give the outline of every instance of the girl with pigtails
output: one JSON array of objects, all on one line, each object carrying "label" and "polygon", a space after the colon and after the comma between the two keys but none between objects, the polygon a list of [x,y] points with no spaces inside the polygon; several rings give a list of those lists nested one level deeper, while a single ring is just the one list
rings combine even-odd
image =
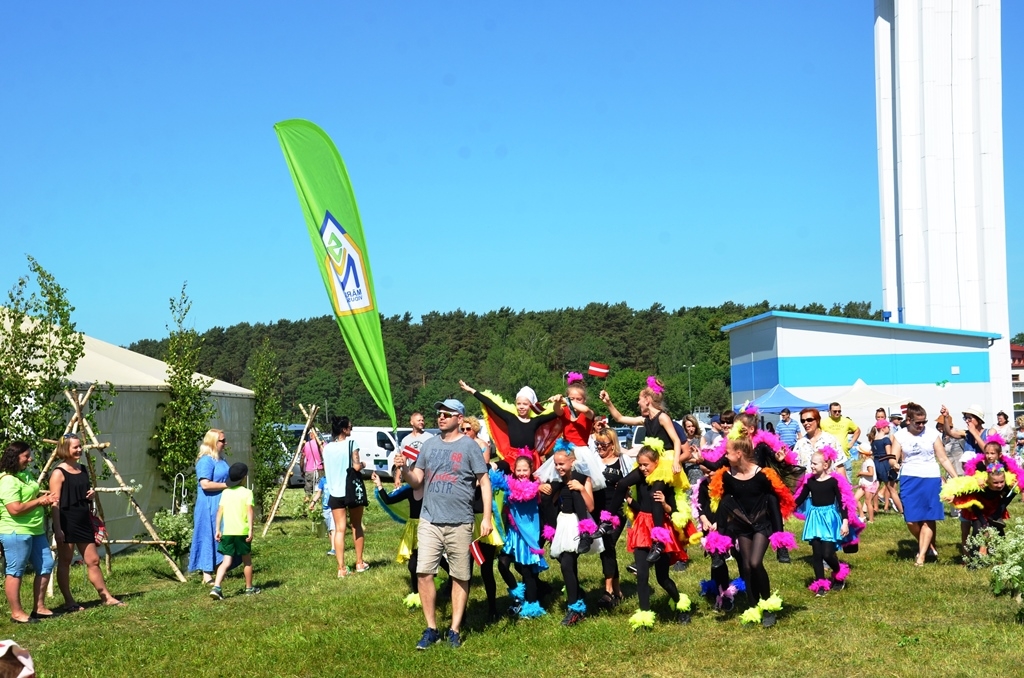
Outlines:
[{"label": "girl with pigtails", "polygon": [[505,493],[504,505],[507,519],[506,537],[502,556],[510,558],[522,581],[509,590],[513,603],[508,613],[521,619],[541,617],[547,613],[539,603],[541,583],[538,574],[548,568],[540,542],[539,481],[530,478],[533,470],[531,457],[523,455],[517,458],[510,476],[495,470],[490,471],[492,487]]},{"label": "girl with pigtails", "polygon": [[[850,485],[842,471],[831,472],[838,455],[831,447],[826,446],[822,450],[814,452],[811,457],[811,472],[803,478],[797,488],[795,502],[799,509],[795,515],[805,521],[802,539],[810,544],[812,549],[812,562],[815,578],[808,588],[817,597],[821,597],[830,591],[838,592],[844,589],[849,572],[849,566],[839,561],[836,554],[839,547],[853,551],[858,540],[858,536],[864,525],[857,516],[857,503]],[[824,568],[827,563],[831,571],[831,579],[825,578]]]},{"label": "girl with pigtails", "polygon": [[670,458],[674,473],[682,472],[683,464],[692,458],[689,442],[681,440],[674,423],[665,408],[664,401],[664,385],[656,376],[647,376],[647,386],[639,391],[638,404],[641,416],[635,417],[622,415],[612,402],[608,393],[602,389],[599,395],[600,400],[606,405],[612,417],[620,424],[632,426],[645,426],[645,437],[657,438],[661,440],[666,451],[671,450]]},{"label": "girl with pigtails", "polygon": [[725,552],[732,551],[736,557],[750,607],[741,615],[741,622],[772,627],[777,621],[776,613],[782,609],[782,599],[771,591],[770,581],[763,560],[773,534],[772,504],[768,497],[776,497],[782,519],[787,518],[794,510],[793,496],[775,470],[757,464],[751,439],[742,435],[726,442],[726,455],[728,466],[716,470],[708,480],[707,494],[710,514],[715,516],[716,523],[704,526],[709,532],[706,542],[721,542]]},{"label": "girl with pigtails", "polygon": [[[637,577],[639,608],[630,619],[631,626],[636,630],[651,628],[656,617],[650,607],[651,590],[649,580],[650,567],[653,563],[658,584],[669,594],[671,607],[676,610],[678,623],[690,623],[692,607],[689,597],[680,593],[670,576],[671,564],[685,558],[685,546],[697,535],[685,497],[689,486],[684,474],[674,471],[671,458],[666,455],[662,440],[655,438],[646,438],[637,458],[638,466],[616,485],[614,505],[619,506],[625,501],[631,514],[632,525],[627,533],[627,549],[634,554]],[[630,487],[636,487],[636,497],[629,497]]]}]

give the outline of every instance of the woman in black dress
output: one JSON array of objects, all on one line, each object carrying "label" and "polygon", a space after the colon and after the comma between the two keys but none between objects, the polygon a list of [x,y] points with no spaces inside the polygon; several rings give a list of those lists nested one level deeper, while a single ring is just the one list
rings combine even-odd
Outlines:
[{"label": "woman in black dress", "polygon": [[81,439],[72,433],[64,436],[57,449],[57,456],[61,461],[51,474],[48,485],[52,494],[59,495],[59,504],[53,504],[52,511],[54,535],[58,554],[57,581],[65,601],[64,610],[69,611],[79,611],[84,609],[75,599],[71,591],[69,579],[70,569],[76,545],[87,568],[89,580],[96,589],[104,605],[123,605],[109,593],[103,577],[91,519],[91,505],[94,494],[87,471],[79,462],[83,451]]}]

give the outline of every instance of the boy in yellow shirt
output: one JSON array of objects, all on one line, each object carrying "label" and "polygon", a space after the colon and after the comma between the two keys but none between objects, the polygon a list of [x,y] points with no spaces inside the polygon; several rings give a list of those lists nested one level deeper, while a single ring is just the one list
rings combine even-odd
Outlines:
[{"label": "boy in yellow shirt", "polygon": [[223,600],[221,584],[234,559],[240,557],[244,564],[245,595],[254,595],[260,593],[260,589],[253,586],[253,571],[251,559],[251,544],[253,536],[254,511],[253,506],[253,493],[243,485],[248,472],[247,464],[236,462],[230,466],[226,489],[222,492],[216,518],[216,529],[215,538],[218,543],[218,550],[224,557],[216,573],[214,585],[209,595],[216,600]]}]

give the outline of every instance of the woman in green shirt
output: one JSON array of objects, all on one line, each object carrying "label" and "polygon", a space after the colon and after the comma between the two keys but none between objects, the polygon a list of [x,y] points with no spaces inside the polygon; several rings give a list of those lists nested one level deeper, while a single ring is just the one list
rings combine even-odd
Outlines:
[{"label": "woman in green shirt", "polygon": [[[11,621],[17,623],[35,623],[54,614],[45,606],[45,594],[53,567],[53,560],[45,530],[45,508],[60,500],[50,493],[40,493],[39,484],[25,471],[33,458],[28,443],[17,441],[8,445],[0,459],[0,542],[3,546],[6,560],[5,592],[11,611]],[[21,606],[20,595],[21,579],[30,560],[36,574],[33,585],[34,607],[30,616]]]}]

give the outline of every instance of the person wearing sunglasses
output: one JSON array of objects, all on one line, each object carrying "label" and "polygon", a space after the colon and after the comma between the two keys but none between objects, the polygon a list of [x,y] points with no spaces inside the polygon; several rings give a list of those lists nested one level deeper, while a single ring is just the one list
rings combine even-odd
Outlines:
[{"label": "person wearing sunglasses", "polygon": [[223,559],[223,555],[218,552],[215,538],[216,526],[216,516],[222,492],[226,489],[230,467],[223,457],[227,440],[223,431],[218,429],[210,429],[205,435],[201,444],[195,466],[198,485],[194,510],[194,526],[189,558],[188,571],[201,571],[204,585],[213,585],[214,580],[213,575]]},{"label": "person wearing sunglasses", "polygon": [[944,507],[938,495],[942,486],[940,467],[946,471],[951,479],[959,475],[945,453],[940,431],[930,427],[925,408],[915,403],[907,403],[907,427],[894,435],[892,441],[892,452],[900,469],[900,496],[904,510],[904,519],[910,532],[918,541],[918,553],[915,559],[915,566],[923,566],[927,555],[939,556],[935,544],[936,521],[944,520]]},{"label": "person wearing sunglasses", "polygon": [[832,435],[842,448],[836,450],[841,453],[845,461],[837,462],[836,466],[842,465],[845,469],[845,474],[850,481],[852,475],[852,459],[849,454],[851,443],[859,439],[861,432],[859,426],[848,417],[842,415],[841,403],[833,402],[829,405],[828,417],[820,421],[819,426],[823,431]]},{"label": "person wearing sunglasses", "polygon": [[479,433],[482,427],[480,421],[474,416],[468,415],[463,418],[463,422],[460,426],[460,432],[469,437],[479,446],[487,463],[491,462],[491,443],[480,438]]},{"label": "person wearing sunglasses", "polygon": [[950,413],[945,405],[940,406],[939,430],[945,435],[958,440],[963,440],[963,459],[982,453],[986,438],[984,426],[984,412],[980,405],[972,404],[962,412],[964,424],[964,429],[954,427]]},{"label": "person wearing sunglasses", "polygon": [[[471,571],[470,547],[474,528],[473,497],[478,484],[483,497],[492,497],[492,490],[487,466],[477,445],[459,430],[465,414],[464,404],[454,398],[435,403],[440,434],[425,441],[413,466],[405,475],[413,490],[422,489],[423,501],[417,535],[419,554],[417,566],[418,587],[427,626],[417,646],[417,650],[425,650],[443,639],[436,624],[436,591],[433,583],[442,555],[447,555],[451,578],[454,583],[451,596],[451,625],[444,637],[453,649],[461,646],[460,632],[469,594]],[[480,528],[481,538],[487,537],[493,529],[492,502],[484,501]]]},{"label": "person wearing sunglasses", "polygon": [[843,465],[846,456],[843,452],[837,440],[833,435],[822,430],[820,426],[821,420],[820,412],[814,408],[804,408],[799,414],[799,421],[805,431],[805,437],[798,439],[793,449],[798,457],[798,464],[806,468],[810,468],[811,458],[814,453],[820,451],[827,446],[837,451],[837,457],[832,468],[837,468]]}]

